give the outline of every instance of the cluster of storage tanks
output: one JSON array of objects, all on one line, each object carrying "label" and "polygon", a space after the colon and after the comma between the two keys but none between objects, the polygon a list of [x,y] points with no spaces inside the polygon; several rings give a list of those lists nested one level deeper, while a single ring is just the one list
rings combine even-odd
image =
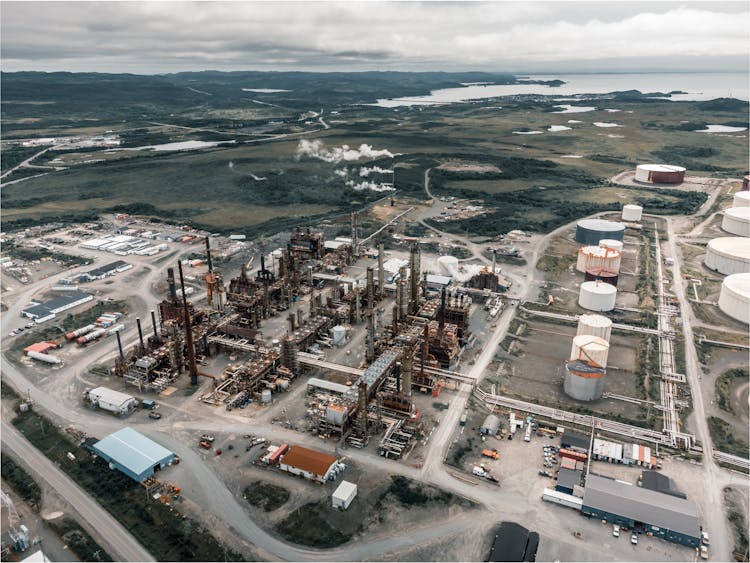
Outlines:
[{"label": "cluster of storage tanks", "polygon": [[80,345],[84,345],[100,338],[105,335],[110,336],[124,329],[124,325],[120,324],[113,326],[116,321],[122,317],[122,313],[105,313],[97,319],[94,324],[90,324],[75,330],[66,334],[66,339],[70,341],[74,340]]},{"label": "cluster of storage tanks", "polygon": [[743,237],[750,237],[750,192],[744,191],[740,191],[735,194],[732,207],[725,210],[721,228],[728,233]]},{"label": "cluster of storage tanks", "polygon": [[611,337],[612,323],[610,319],[601,315],[591,314],[584,314],[579,319],[577,334],[573,340],[570,357],[565,365],[564,390],[567,395],[576,400],[587,401],[597,400],[602,397]]}]

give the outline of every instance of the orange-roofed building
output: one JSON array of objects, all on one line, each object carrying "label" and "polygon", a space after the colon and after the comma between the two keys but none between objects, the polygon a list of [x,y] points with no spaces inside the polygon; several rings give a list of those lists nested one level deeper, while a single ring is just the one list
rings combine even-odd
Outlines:
[{"label": "orange-roofed building", "polygon": [[46,353],[48,351],[57,348],[57,344],[53,342],[38,342],[24,348],[24,354],[28,354],[30,352]]},{"label": "orange-roofed building", "polygon": [[293,446],[289,450],[280,460],[280,469],[296,475],[304,476],[305,478],[318,481],[322,483],[326,482],[334,472],[337,460],[334,456],[300,446]]}]

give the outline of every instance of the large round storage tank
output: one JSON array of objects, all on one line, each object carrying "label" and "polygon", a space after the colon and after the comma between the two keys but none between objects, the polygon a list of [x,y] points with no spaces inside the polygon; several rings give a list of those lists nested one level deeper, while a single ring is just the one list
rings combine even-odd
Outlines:
[{"label": "large round storage tank", "polygon": [[660,164],[643,164],[636,167],[635,180],[639,182],[654,183],[679,184],[683,182],[686,169],[680,166]]},{"label": "large round storage tank", "polygon": [[332,332],[333,344],[337,346],[341,346],[344,345],[346,338],[346,328],[341,325],[337,325],[332,328]]},{"label": "large round storage tank", "polygon": [[603,268],[612,271],[619,272],[621,261],[621,251],[599,246],[585,246],[579,249],[576,269],[580,272],[585,272],[588,270]]},{"label": "large round storage tank", "polygon": [[710,269],[725,275],[750,272],[750,239],[741,237],[721,237],[710,240],[707,246],[707,251],[704,260],[705,265]]},{"label": "large round storage tank", "polygon": [[617,287],[619,274],[615,272],[602,268],[598,268],[585,271],[584,282],[596,281],[600,281],[611,285]]},{"label": "large round storage tank", "polygon": [[748,176],[744,176],[741,190],[750,190],[750,175],[746,175]]},{"label": "large round storage tank", "polygon": [[608,342],[610,339],[612,327],[612,321],[608,318],[604,316],[595,314],[584,314],[579,317],[577,331],[577,336],[586,335],[598,337]]},{"label": "large round storage tank", "polygon": [[[733,203],[733,207],[750,207],[750,191],[739,191],[734,194]],[[745,190],[748,188],[744,188]]]},{"label": "large round storage tank", "polygon": [[564,390],[567,395],[574,399],[582,401],[590,401],[599,399],[602,397],[606,372],[604,369],[589,364],[582,361],[572,361],[565,364],[564,386]]},{"label": "large round storage tank", "polygon": [[739,321],[750,324],[750,273],[740,273],[727,276],[723,281],[718,304],[720,309],[729,316]]},{"label": "large round storage tank", "polygon": [[457,270],[458,266],[458,259],[453,256],[442,256],[437,260],[440,271],[443,275],[450,276],[450,277],[454,276]]},{"label": "large round storage tank", "polygon": [[623,206],[622,213],[622,220],[632,222],[641,220],[643,211],[643,207],[635,204],[627,204]]},{"label": "large round storage tank", "polygon": [[609,311],[614,309],[617,291],[617,288],[610,284],[599,281],[589,281],[581,284],[579,299],[579,305],[586,309],[594,311]]},{"label": "large round storage tank", "polygon": [[575,241],[588,245],[598,245],[600,240],[605,239],[622,240],[624,234],[625,226],[620,223],[616,222],[599,219],[585,219],[577,222]]},{"label": "large round storage tank", "polygon": [[743,237],[750,237],[750,207],[732,207],[724,211],[724,215],[721,227],[724,231]]},{"label": "large round storage tank", "polygon": [[608,341],[600,337],[592,335],[582,334],[574,337],[571,350],[570,361],[578,360],[582,360],[593,364],[602,368],[606,368],[609,349],[609,345]]},{"label": "large round storage tank", "polygon": [[621,241],[610,239],[603,239],[599,241],[599,246],[603,248],[608,248],[622,252],[624,247],[623,241]]}]

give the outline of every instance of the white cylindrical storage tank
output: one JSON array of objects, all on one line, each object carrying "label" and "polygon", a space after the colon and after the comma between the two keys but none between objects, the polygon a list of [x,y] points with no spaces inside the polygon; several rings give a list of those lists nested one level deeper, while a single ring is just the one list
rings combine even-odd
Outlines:
[{"label": "white cylindrical storage tank", "polygon": [[270,389],[264,389],[261,393],[261,402],[265,404],[270,403],[272,397],[272,393]]},{"label": "white cylindrical storage tank", "polygon": [[333,344],[337,346],[343,346],[345,342],[346,338],[346,328],[341,325],[337,325],[332,328]]},{"label": "white cylindrical storage tank", "polygon": [[36,360],[51,364],[58,364],[62,362],[59,358],[46,354],[34,351],[30,351],[27,355],[32,358]]},{"label": "white cylindrical storage tank", "polygon": [[598,245],[600,240],[605,239],[622,240],[624,235],[625,226],[618,222],[599,219],[585,219],[578,222],[576,228],[575,240],[585,245]]},{"label": "white cylindrical storage tank", "polygon": [[636,167],[635,180],[639,182],[654,183],[679,184],[683,182],[686,169],[680,166],[661,164],[643,164]]},{"label": "white cylindrical storage tank", "polygon": [[599,246],[603,248],[607,248],[615,250],[622,252],[624,247],[623,241],[621,241],[610,239],[603,239],[599,241]]},{"label": "white cylindrical storage tank", "polygon": [[622,213],[622,220],[631,222],[636,221],[640,221],[642,217],[643,207],[638,205],[632,204],[627,204],[623,206]]},{"label": "white cylindrical storage tank", "polygon": [[584,335],[596,336],[608,342],[610,339],[612,327],[612,321],[608,318],[601,315],[593,314],[585,314],[580,316],[577,329],[577,336]]},{"label": "white cylindrical storage tank", "polygon": [[721,227],[724,231],[743,237],[750,237],[750,207],[732,207],[724,211],[724,215]]},{"label": "white cylindrical storage tank", "polygon": [[611,284],[599,281],[589,281],[581,284],[579,299],[579,305],[586,309],[594,311],[609,311],[614,309],[617,292],[617,288]]},{"label": "white cylindrical storage tank", "polygon": [[580,272],[584,273],[589,270],[596,269],[605,269],[612,272],[619,273],[621,261],[621,251],[599,246],[586,246],[579,249],[576,269]]},{"label": "white cylindrical storage tank", "polygon": [[733,207],[750,207],[750,191],[739,191],[734,194],[733,203]]},{"label": "white cylindrical storage tank", "polygon": [[583,334],[574,337],[571,350],[570,361],[582,360],[593,364],[602,368],[606,368],[607,361],[609,350],[609,343],[604,339],[597,336]]},{"label": "white cylindrical storage tank", "polygon": [[437,261],[439,266],[440,271],[443,275],[450,276],[454,276],[457,270],[458,266],[458,259],[453,256],[440,256]]},{"label": "white cylindrical storage tank", "polygon": [[576,360],[576,361],[567,362],[565,366],[564,385],[564,390],[567,395],[574,399],[584,401],[590,401],[600,399],[603,393],[604,381],[606,373],[604,369],[594,366],[583,361]]},{"label": "white cylindrical storage tank", "polygon": [[750,324],[750,273],[740,273],[727,276],[723,281],[718,303],[719,307],[724,313],[733,318],[746,324]]},{"label": "white cylindrical storage tank", "polygon": [[750,272],[750,239],[741,237],[719,237],[708,242],[706,255],[704,261],[705,265],[710,269],[725,275]]}]

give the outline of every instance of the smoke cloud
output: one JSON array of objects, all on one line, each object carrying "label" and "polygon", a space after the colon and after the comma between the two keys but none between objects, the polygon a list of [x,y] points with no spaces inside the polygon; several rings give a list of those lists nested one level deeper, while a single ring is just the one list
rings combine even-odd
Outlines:
[{"label": "smoke cloud", "polygon": [[395,188],[388,184],[378,183],[370,181],[365,181],[357,183],[353,180],[347,180],[346,186],[351,188],[356,191],[360,191],[369,190],[377,192],[382,192],[395,191]]},{"label": "smoke cloud", "polygon": [[339,147],[327,148],[321,140],[315,140],[311,141],[303,139],[299,143],[296,153],[296,158],[307,157],[315,158],[332,163],[338,163],[342,161],[357,161],[363,158],[372,158],[387,157],[392,158],[399,155],[390,152],[386,149],[379,150],[373,149],[371,145],[361,144],[358,149],[353,149],[346,145]]},{"label": "smoke cloud", "polygon": [[393,174],[393,170],[385,169],[376,166],[370,168],[364,167],[361,168],[359,173],[360,177],[367,177],[371,173]]}]

